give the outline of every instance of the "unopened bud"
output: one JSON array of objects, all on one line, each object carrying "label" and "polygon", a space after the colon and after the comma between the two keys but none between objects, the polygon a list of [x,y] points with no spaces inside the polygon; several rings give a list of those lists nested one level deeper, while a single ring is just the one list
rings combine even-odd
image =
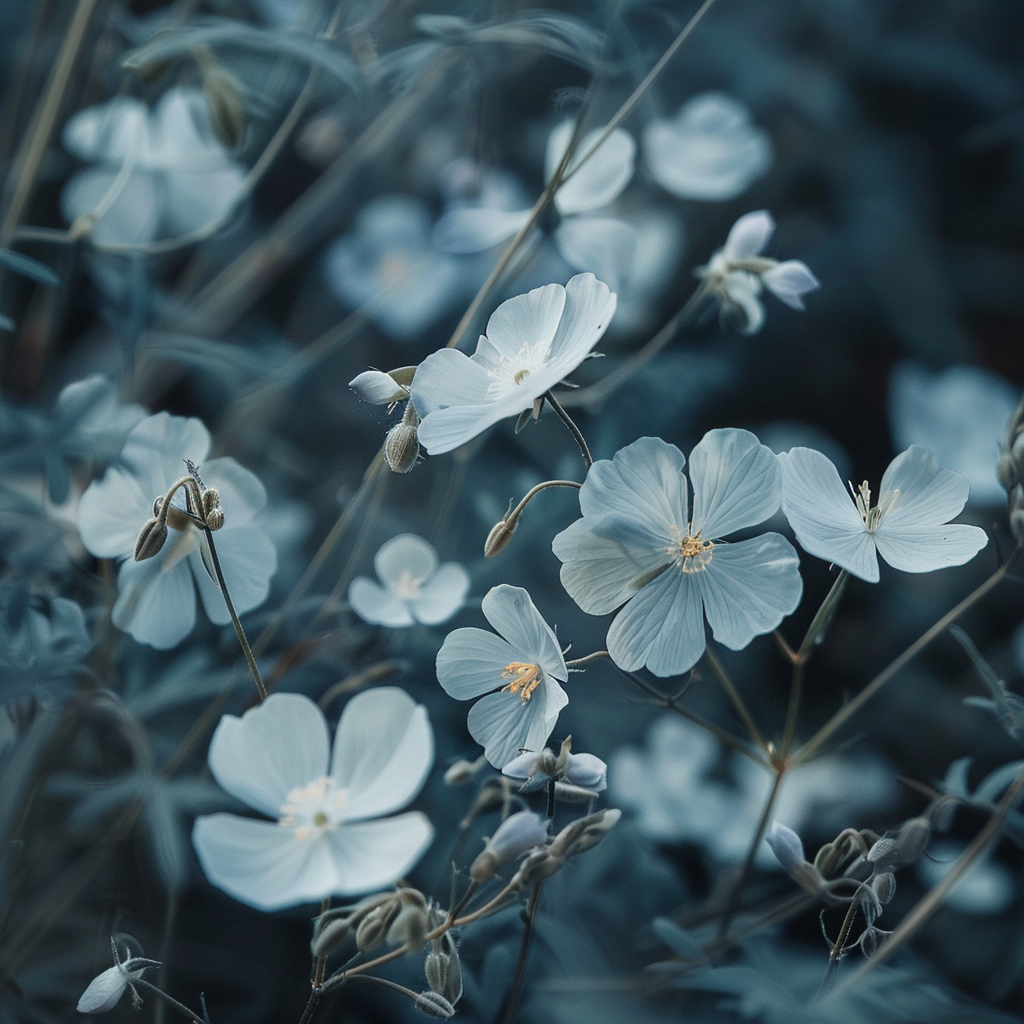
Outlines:
[{"label": "unopened bud", "polygon": [[526,888],[552,876],[564,865],[565,856],[554,852],[552,847],[541,847],[536,849],[526,857],[510,884],[517,888]]},{"label": "unopened bud", "polygon": [[387,940],[389,944],[397,946],[404,944],[408,946],[410,952],[417,952],[423,948],[429,928],[429,919],[425,907],[413,904],[407,904],[401,910],[387,932]]},{"label": "unopened bud", "polygon": [[931,836],[931,825],[927,817],[916,817],[908,820],[901,826],[896,839],[900,863],[910,863],[916,861],[924,851]]},{"label": "unopened bud", "polygon": [[1011,452],[1004,450],[1000,454],[997,463],[997,476],[1002,487],[1008,492],[1020,481],[1017,468],[1018,463]]},{"label": "unopened bud", "polygon": [[603,810],[573,822],[559,833],[552,844],[552,851],[565,857],[574,856],[587,851],[600,843],[621,817],[621,810],[612,808]]},{"label": "unopened bud", "polygon": [[479,884],[490,879],[499,868],[547,840],[547,822],[533,811],[524,810],[512,815],[501,824],[493,836],[486,840],[485,849],[474,861],[469,870],[470,878]]},{"label": "unopened bud", "polygon": [[339,949],[347,942],[351,929],[349,916],[345,916],[327,920],[322,924],[319,918],[314,928],[311,944],[311,951],[314,958],[326,958]]},{"label": "unopened bud", "polygon": [[362,951],[371,950],[383,942],[388,933],[391,926],[401,909],[401,902],[395,897],[386,902],[371,909],[360,921],[356,933],[356,944],[358,949]]},{"label": "unopened bud", "polygon": [[427,1015],[443,1019],[450,1019],[455,1013],[455,1009],[449,1001],[434,991],[426,991],[418,995],[414,1003],[415,1008]]},{"label": "unopened bud", "polygon": [[889,836],[883,836],[871,847],[866,856],[867,861],[875,866],[875,870],[883,870],[896,863],[898,856],[898,847],[896,839]]},{"label": "unopened bud", "polygon": [[896,882],[895,875],[891,872],[883,872],[872,877],[869,884],[874,891],[878,899],[881,904],[887,904],[892,898],[895,893],[896,887]]},{"label": "unopened bud", "polygon": [[492,527],[485,542],[484,549],[484,554],[486,558],[496,557],[509,543],[518,525],[518,516],[510,520],[502,519]]},{"label": "unopened bud", "polygon": [[168,529],[165,523],[153,517],[146,522],[138,536],[134,551],[134,561],[142,561],[148,559],[159,553],[165,543],[168,533]]},{"label": "unopened bud", "polygon": [[431,990],[438,994],[443,994],[447,982],[450,959],[447,953],[439,948],[431,950],[426,957],[424,966],[425,976]]},{"label": "unopened bud", "polygon": [[460,959],[455,941],[449,932],[431,942],[431,951],[427,956],[425,962],[425,976],[432,990],[445,998],[454,1006],[461,998],[463,990],[462,975]]},{"label": "unopened bud", "polygon": [[820,848],[814,858],[813,865],[818,872],[825,878],[832,878],[837,872],[842,861],[842,852],[834,842],[828,842]]},{"label": "unopened bud", "polygon": [[[1024,544],[1024,509],[1015,506],[1010,513],[1009,518],[1011,532],[1015,540],[1020,544]],[[1019,490],[1019,486],[1015,490]]]},{"label": "unopened bud", "polygon": [[212,531],[220,530],[224,523],[224,514],[221,508],[219,492],[214,488],[209,488],[203,492],[201,497],[204,519],[208,528]]},{"label": "unopened bud", "polygon": [[472,781],[479,767],[479,762],[470,762],[464,759],[460,759],[449,767],[444,774],[443,779],[446,785],[455,786],[467,784]]},{"label": "unopened bud", "polygon": [[415,466],[419,453],[419,446],[417,429],[414,425],[407,423],[404,420],[391,428],[387,433],[384,445],[384,454],[389,467],[393,472],[402,474],[410,472]]}]

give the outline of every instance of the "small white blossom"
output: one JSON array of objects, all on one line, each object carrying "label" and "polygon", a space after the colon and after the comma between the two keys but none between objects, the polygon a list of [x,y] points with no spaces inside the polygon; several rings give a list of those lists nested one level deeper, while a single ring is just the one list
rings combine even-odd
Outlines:
[{"label": "small white blossom", "polygon": [[266,821],[225,813],[201,816],[195,821],[193,844],[208,880],[235,898],[263,910],[274,910],[335,895],[354,895],[381,889],[397,880],[413,867],[431,841],[434,829],[419,811],[382,818],[408,803],[421,787],[433,761],[433,737],[426,710],[397,687],[379,687],[354,696],[345,707],[331,748],[327,723],[316,703],[300,694],[275,693],[240,718],[224,715],[214,734],[209,751],[209,767],[215,779],[228,793],[274,820]]},{"label": "small white blossom", "polygon": [[748,109],[725,93],[707,92],[694,97],[681,108],[672,120],[656,119],[647,126],[643,139],[645,159],[653,177],[666,190],[682,198],[710,201],[722,201],[734,198],[746,190],[753,181],[765,174],[771,163],[771,147],[767,134],[751,123]]},{"label": "small white blossom", "polygon": [[102,972],[92,980],[78,1001],[77,1008],[78,1012],[86,1014],[95,1014],[105,1012],[113,1008],[119,1001],[126,990],[132,987],[134,1001],[138,1004],[138,995],[132,986],[132,982],[139,979],[146,968],[161,966],[158,962],[140,957],[130,958],[122,962],[117,951],[116,945],[112,942],[115,964]]},{"label": "small white blossom", "polygon": [[915,444],[893,460],[883,475],[877,503],[871,504],[871,491],[866,480],[856,489],[846,490],[834,465],[824,455],[812,449],[798,447],[778,456],[782,469],[783,488],[782,507],[802,547],[809,553],[827,560],[870,582],[878,582],[879,572],[876,551],[892,567],[907,572],[927,572],[968,562],[988,541],[986,533],[975,526],[948,523],[962,511],[969,495],[969,484],[962,475],[940,467],[933,453]]},{"label": "small white blossom", "polygon": [[462,566],[452,561],[439,566],[435,549],[428,542],[412,534],[402,534],[383,544],[375,558],[375,569],[383,586],[365,577],[354,578],[349,590],[349,601],[353,610],[366,622],[392,627],[412,626],[416,621],[426,625],[438,624],[452,617],[463,604],[470,583],[468,575]]},{"label": "small white blossom", "polygon": [[776,226],[770,214],[763,210],[747,214],[739,218],[730,231],[724,247],[714,253],[710,262],[696,271],[710,293],[721,302],[723,317],[735,324],[742,333],[751,334],[758,332],[764,324],[765,314],[760,298],[762,288],[766,288],[792,309],[804,310],[802,296],[820,288],[820,283],[805,264],[796,260],[779,261],[760,256]]},{"label": "small white blossom", "polygon": [[560,685],[568,679],[568,672],[554,632],[543,619],[524,589],[505,585],[492,588],[482,601],[482,613],[499,635],[474,627],[458,629],[449,634],[437,656],[437,678],[447,693],[460,701],[482,697],[470,710],[467,723],[470,734],[485,748],[485,756],[494,767],[503,768],[524,749],[538,750],[544,746],[568,697]]},{"label": "small white blossom", "polygon": [[354,379],[350,381],[348,386],[354,390],[360,399],[375,405],[393,405],[408,398],[408,389],[398,383],[388,374],[378,370],[371,369],[358,374]]},{"label": "small white blossom", "polygon": [[459,447],[496,422],[529,409],[535,400],[566,377],[589,355],[606,330],[615,309],[616,296],[591,273],[574,276],[565,287],[553,283],[503,302],[489,318],[485,336],[480,337],[473,357],[449,347],[430,354],[420,365],[411,385],[412,399],[420,418],[419,441],[432,456]]}]

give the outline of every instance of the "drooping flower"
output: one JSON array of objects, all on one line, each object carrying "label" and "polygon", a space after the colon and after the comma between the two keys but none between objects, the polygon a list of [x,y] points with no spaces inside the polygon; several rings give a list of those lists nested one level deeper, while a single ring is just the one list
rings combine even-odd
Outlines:
[{"label": "drooping flower", "polygon": [[161,966],[158,962],[140,957],[134,957],[118,963],[102,972],[92,980],[80,998],[76,1007],[79,1013],[94,1014],[105,1012],[113,1008],[120,1000],[126,990],[131,988],[134,1002],[139,999],[132,982],[140,979],[144,969]]},{"label": "drooping flower", "polygon": [[709,263],[695,271],[711,294],[720,301],[724,318],[733,323],[742,333],[753,334],[760,330],[766,318],[760,296],[762,288],[766,288],[787,305],[796,310],[804,310],[802,296],[820,288],[820,283],[804,263],[797,260],[778,261],[760,255],[776,227],[768,211],[761,210],[739,217],[730,231],[724,247],[714,253]]},{"label": "drooping flower", "polygon": [[211,125],[209,105],[201,89],[178,86],[167,91],[152,112],[138,99],[122,96],[78,112],[66,123],[63,135],[64,146],[82,160],[97,165],[77,172],[65,187],[60,200],[65,217],[72,223],[89,214],[97,215],[89,234],[97,244],[135,244],[189,234],[225,217],[240,196],[245,174],[216,136]]},{"label": "drooping flower", "polygon": [[365,622],[392,627],[412,626],[416,621],[430,626],[446,621],[462,606],[470,583],[468,575],[462,566],[452,561],[439,566],[436,551],[428,542],[413,534],[401,534],[384,544],[375,555],[375,569],[383,586],[365,577],[354,578],[349,590],[349,602],[354,610]]},{"label": "drooping flower", "polygon": [[274,910],[335,895],[355,895],[380,889],[396,881],[414,866],[431,841],[434,830],[425,815],[416,811],[383,818],[408,803],[421,787],[433,761],[433,736],[425,709],[397,687],[380,687],[358,694],[345,706],[331,750],[328,726],[315,702],[299,694],[276,693],[241,717],[223,716],[210,745],[209,765],[214,778],[228,793],[276,821],[267,821],[225,813],[201,816],[195,822],[192,840],[208,881],[243,902],[263,910]]},{"label": "drooping flower", "polygon": [[686,459],[678,448],[657,438],[642,438],[592,466],[579,494],[582,517],[553,539],[553,551],[562,562],[562,585],[585,612],[603,616],[624,605],[608,630],[607,647],[614,662],[628,671],[645,666],[657,676],[677,675],[693,667],[705,651],[705,615],[717,640],[734,651],[743,648],[756,636],[771,631],[796,607],[802,591],[797,554],[786,539],[773,532],[740,542],[723,543],[722,537],[765,521],[778,509],[781,489],[775,455],[746,430],[721,429],[709,431],[691,453],[690,474],[694,492],[692,514],[688,509],[688,487],[682,471]]},{"label": "drooping flower", "polygon": [[[208,617],[216,624],[227,624],[230,619],[223,596],[204,565],[203,550],[207,541],[197,526],[185,522],[171,523],[168,538],[156,556],[140,562],[132,559],[139,533],[153,514],[154,499],[163,498],[170,486],[186,473],[186,459],[196,465],[205,485],[218,490],[225,519],[223,528],[217,532],[215,543],[229,593],[238,614],[253,610],[265,600],[276,565],[275,546],[252,519],[266,501],[265,489],[257,477],[228,456],[205,461],[210,445],[210,435],[199,419],[175,417],[164,412],[146,418],[128,434],[121,459],[83,493],[78,510],[78,525],[84,546],[96,557],[124,559],[118,574],[118,598],[111,613],[114,624],[141,642],[163,650],[175,646],[193,629],[196,611],[196,585]],[[180,490],[171,504],[184,507]]]},{"label": "drooping flower", "polygon": [[667,191],[682,198],[710,201],[723,201],[737,197],[767,171],[771,162],[771,147],[767,134],[751,123],[748,109],[725,93],[711,91],[694,97],[681,107],[673,119],[658,119],[648,124],[643,137],[644,155],[652,176]]},{"label": "drooping flower", "polygon": [[778,456],[783,478],[782,507],[802,547],[811,554],[827,560],[872,583],[880,578],[876,552],[892,567],[907,572],[927,572],[968,562],[989,540],[983,530],[973,526],[948,522],[964,508],[969,492],[968,480],[959,474],[940,467],[933,453],[915,444],[894,459],[884,473],[877,502],[872,506],[868,481],[847,492],[834,465],[822,453],[800,446]]},{"label": "drooping flower", "polygon": [[420,365],[411,385],[412,400],[420,417],[419,440],[431,456],[447,452],[465,443],[496,422],[529,409],[535,400],[566,377],[588,356],[605,331],[615,310],[616,296],[591,273],[574,276],[565,287],[553,283],[503,302],[489,318],[485,335],[480,337],[473,357],[449,347],[430,354]]},{"label": "drooping flower", "polygon": [[482,601],[482,612],[499,635],[474,627],[460,628],[449,634],[437,656],[437,678],[448,695],[463,701],[482,697],[470,710],[467,723],[470,734],[483,746],[489,763],[502,769],[523,750],[539,750],[544,746],[568,697],[559,684],[566,682],[569,673],[554,633],[541,616],[525,589],[501,584],[491,589]]}]

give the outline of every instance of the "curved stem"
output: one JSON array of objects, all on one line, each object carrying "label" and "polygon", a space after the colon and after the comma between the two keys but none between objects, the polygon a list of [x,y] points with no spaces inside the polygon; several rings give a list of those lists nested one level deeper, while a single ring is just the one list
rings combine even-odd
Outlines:
[{"label": "curved stem", "polygon": [[588,469],[593,465],[593,459],[586,441],[581,431],[550,390],[545,393],[544,399],[548,402],[570,432],[578,445],[584,461]]},{"label": "curved stem", "polygon": [[577,659],[567,660],[565,663],[567,667],[578,667],[586,665],[601,659],[611,658],[607,651],[601,650]]}]

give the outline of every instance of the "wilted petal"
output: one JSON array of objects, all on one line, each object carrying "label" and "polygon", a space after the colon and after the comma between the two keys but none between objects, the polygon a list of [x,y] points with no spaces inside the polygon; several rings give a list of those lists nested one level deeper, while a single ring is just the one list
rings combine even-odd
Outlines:
[{"label": "wilted petal", "polygon": [[409,605],[416,620],[425,625],[434,625],[445,621],[451,617],[462,607],[470,585],[470,579],[464,568],[457,563],[449,562],[441,565],[421,588],[420,596],[410,601]]},{"label": "wilted petal", "polygon": [[382,889],[391,885],[413,868],[432,841],[434,830],[428,818],[418,811],[379,820],[345,823],[325,836],[325,840],[331,852],[336,874],[331,892],[338,895],[356,895]]},{"label": "wilted petal", "polygon": [[195,623],[195,591],[190,570],[185,562],[179,562],[166,572],[163,567],[167,559],[161,555],[147,561],[137,562],[130,559],[123,563],[118,574],[118,598],[112,610],[112,620],[115,626],[130,634],[135,640],[161,650],[166,650],[176,645],[190,633]]},{"label": "wilted petal", "polygon": [[248,805],[274,818],[278,817],[290,791],[328,775],[329,740],[327,725],[322,712],[312,700],[300,694],[272,693],[264,702],[249,710],[240,718],[230,715],[223,716],[212,738],[208,758],[211,772],[221,788]]},{"label": "wilted petal", "polygon": [[374,562],[377,574],[382,583],[392,588],[406,580],[424,581],[436,570],[438,562],[435,549],[425,540],[415,535],[406,533],[398,535],[387,542],[378,550]]},{"label": "wilted petal", "polygon": [[[577,214],[602,208],[614,202],[633,176],[636,146],[631,134],[617,127],[583,165],[579,161],[588,154],[603,132],[603,129],[594,130],[580,138],[567,168],[567,173],[576,172],[555,192],[554,203],[561,215]],[[550,180],[564,155],[572,136],[574,128],[572,121],[565,121],[552,130],[548,142],[545,165],[545,177]]]},{"label": "wilted petal", "polygon": [[407,627],[413,625],[415,620],[407,604],[392,591],[365,577],[357,577],[351,583],[348,594],[349,603],[353,611],[367,623],[395,628]]},{"label": "wilted petal", "polygon": [[775,222],[768,211],[760,210],[741,216],[732,227],[722,251],[727,261],[731,262],[749,259],[760,254],[767,244],[775,228]]},{"label": "wilted petal", "polygon": [[503,686],[507,681],[502,678],[502,671],[512,662],[522,660],[519,652],[505,640],[488,631],[474,627],[463,627],[448,634],[437,656],[436,669],[438,680],[447,693],[456,699],[465,700],[474,698]]},{"label": "wilted petal", "polygon": [[536,662],[547,673],[562,681],[568,679],[563,657],[555,635],[536,608],[526,590],[503,584],[493,588],[484,596],[481,607],[484,615],[495,630],[508,641],[520,656],[515,660]]},{"label": "wilted petal", "polygon": [[762,283],[785,304],[796,310],[805,309],[802,299],[803,295],[820,289],[820,282],[803,262],[795,260],[788,260],[778,264],[761,275]]}]

